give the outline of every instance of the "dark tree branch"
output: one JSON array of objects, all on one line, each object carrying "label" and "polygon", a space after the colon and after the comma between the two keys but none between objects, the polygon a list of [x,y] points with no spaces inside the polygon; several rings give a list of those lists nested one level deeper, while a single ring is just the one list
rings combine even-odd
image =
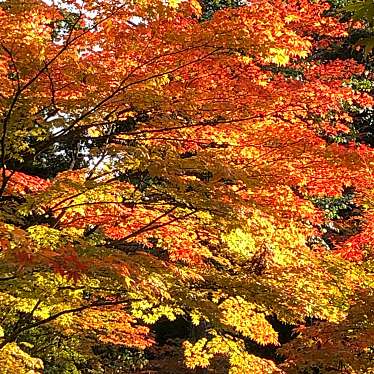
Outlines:
[{"label": "dark tree branch", "polygon": [[[71,314],[83,311],[92,308],[98,307],[119,305],[124,304],[130,302],[127,298],[126,300],[110,301],[105,301],[97,302],[82,306],[74,308],[64,310],[60,312],[54,314],[47,318],[38,321],[33,323],[28,323],[24,325],[17,326],[18,322],[16,324],[15,328],[11,334],[5,338],[0,344],[0,351],[9,343],[16,341],[19,335],[29,330],[49,323],[53,321],[66,314]],[[37,308],[40,304],[39,300],[38,302],[34,307],[32,313],[34,313]]]}]

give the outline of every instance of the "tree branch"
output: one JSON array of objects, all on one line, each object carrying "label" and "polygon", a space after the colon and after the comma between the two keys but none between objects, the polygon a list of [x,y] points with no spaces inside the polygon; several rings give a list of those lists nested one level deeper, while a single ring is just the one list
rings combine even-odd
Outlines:
[{"label": "tree branch", "polygon": [[[0,350],[2,350],[7,344],[17,340],[18,336],[22,333],[29,330],[43,325],[49,323],[66,314],[70,314],[80,312],[92,308],[97,307],[118,305],[127,303],[130,301],[127,299],[125,300],[96,302],[78,307],[64,310],[60,312],[54,314],[47,318],[40,320],[36,322],[21,326],[15,329],[12,334],[5,338],[0,344]],[[34,305],[32,314],[35,311],[39,304],[37,302],[36,309]]]}]

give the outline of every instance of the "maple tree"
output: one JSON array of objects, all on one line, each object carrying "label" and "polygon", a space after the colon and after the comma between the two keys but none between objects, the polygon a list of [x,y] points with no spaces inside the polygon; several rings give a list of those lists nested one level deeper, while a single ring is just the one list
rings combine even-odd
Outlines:
[{"label": "maple tree", "polygon": [[[41,371],[43,366],[80,370],[79,361],[99,372],[101,363],[94,360],[93,347],[99,343],[143,349],[155,343],[149,326],[164,316],[174,321],[180,315],[205,328],[202,338],[184,342],[185,362],[189,368],[206,367],[216,358],[226,357],[232,373],[290,373],[317,363],[321,369],[342,368],[351,373],[367,373],[372,370],[373,322],[369,313],[373,295],[373,179],[374,151],[368,144],[349,138],[354,117],[347,108],[372,109],[373,99],[368,92],[357,90],[353,79],[365,73],[365,66],[352,59],[319,60],[312,52],[329,46],[359,24],[325,15],[330,6],[322,1],[252,1],[245,6],[222,9],[203,21],[198,1],[162,1],[74,0],[53,2],[6,0],[0,4],[0,108],[2,116],[0,136],[0,236],[1,257],[0,302],[1,325],[0,358],[5,373]],[[333,238],[335,251],[323,245],[321,229],[326,222],[321,205],[345,198],[350,190],[350,203],[360,207],[360,228],[343,237]],[[247,344],[279,346],[278,334],[271,322],[271,317],[298,327],[299,337],[280,349],[286,360],[281,364],[253,353]],[[335,340],[344,335],[349,343],[340,343],[337,359],[331,357]],[[307,318],[321,321],[305,328]]]}]

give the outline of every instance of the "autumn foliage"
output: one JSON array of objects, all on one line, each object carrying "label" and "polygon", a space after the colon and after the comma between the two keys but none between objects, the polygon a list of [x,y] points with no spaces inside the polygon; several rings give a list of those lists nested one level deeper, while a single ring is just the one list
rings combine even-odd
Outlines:
[{"label": "autumn foliage", "polygon": [[[216,11],[211,18],[202,18],[198,1],[118,0],[63,0],[54,2],[7,0],[0,3],[0,195],[0,272],[0,364],[4,373],[42,372],[54,366],[58,372],[104,370],[93,351],[97,343],[144,349],[156,343],[150,329],[162,316],[174,321],[179,315],[202,329],[200,337],[183,342],[185,364],[191,369],[210,366],[216,359],[225,359],[230,373],[296,373],[317,365],[322,373],[334,369],[350,373],[370,373],[373,368],[371,355],[374,344],[372,309],[373,300],[374,178],[374,149],[351,136],[356,112],[374,106],[370,92],[356,90],[351,79],[372,73],[354,59],[319,58],[319,54],[342,40],[361,24],[332,17],[327,1],[255,0],[240,7]],[[349,192],[349,202],[359,213],[359,222],[353,218],[337,221],[345,235],[329,235],[330,246],[323,240],[328,222],[324,205],[346,198]],[[294,339],[280,348],[281,360],[270,360],[250,347],[281,346],[273,319],[295,327]]]}]

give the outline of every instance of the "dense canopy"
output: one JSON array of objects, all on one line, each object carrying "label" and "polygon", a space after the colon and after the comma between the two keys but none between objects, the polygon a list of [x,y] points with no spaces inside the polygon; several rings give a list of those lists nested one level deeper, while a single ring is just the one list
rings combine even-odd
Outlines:
[{"label": "dense canopy", "polygon": [[[374,150],[356,124],[372,111],[373,98],[369,87],[373,74],[363,60],[335,53],[351,33],[364,27],[362,23],[334,16],[329,4],[319,0],[256,0],[220,9],[219,2],[201,7],[198,1],[128,0],[6,0],[0,3],[0,250],[0,365],[4,373],[63,373],[103,373],[109,370],[96,347],[115,347],[143,350],[155,345],[152,325],[164,317],[174,320],[182,317],[198,328],[182,345],[187,368],[207,367],[221,360],[227,373],[302,373],[304,369],[323,372],[373,373],[374,322],[373,318]],[[287,344],[281,339],[278,324],[294,327],[292,338]],[[279,349],[278,356],[266,356],[263,346]]]}]

